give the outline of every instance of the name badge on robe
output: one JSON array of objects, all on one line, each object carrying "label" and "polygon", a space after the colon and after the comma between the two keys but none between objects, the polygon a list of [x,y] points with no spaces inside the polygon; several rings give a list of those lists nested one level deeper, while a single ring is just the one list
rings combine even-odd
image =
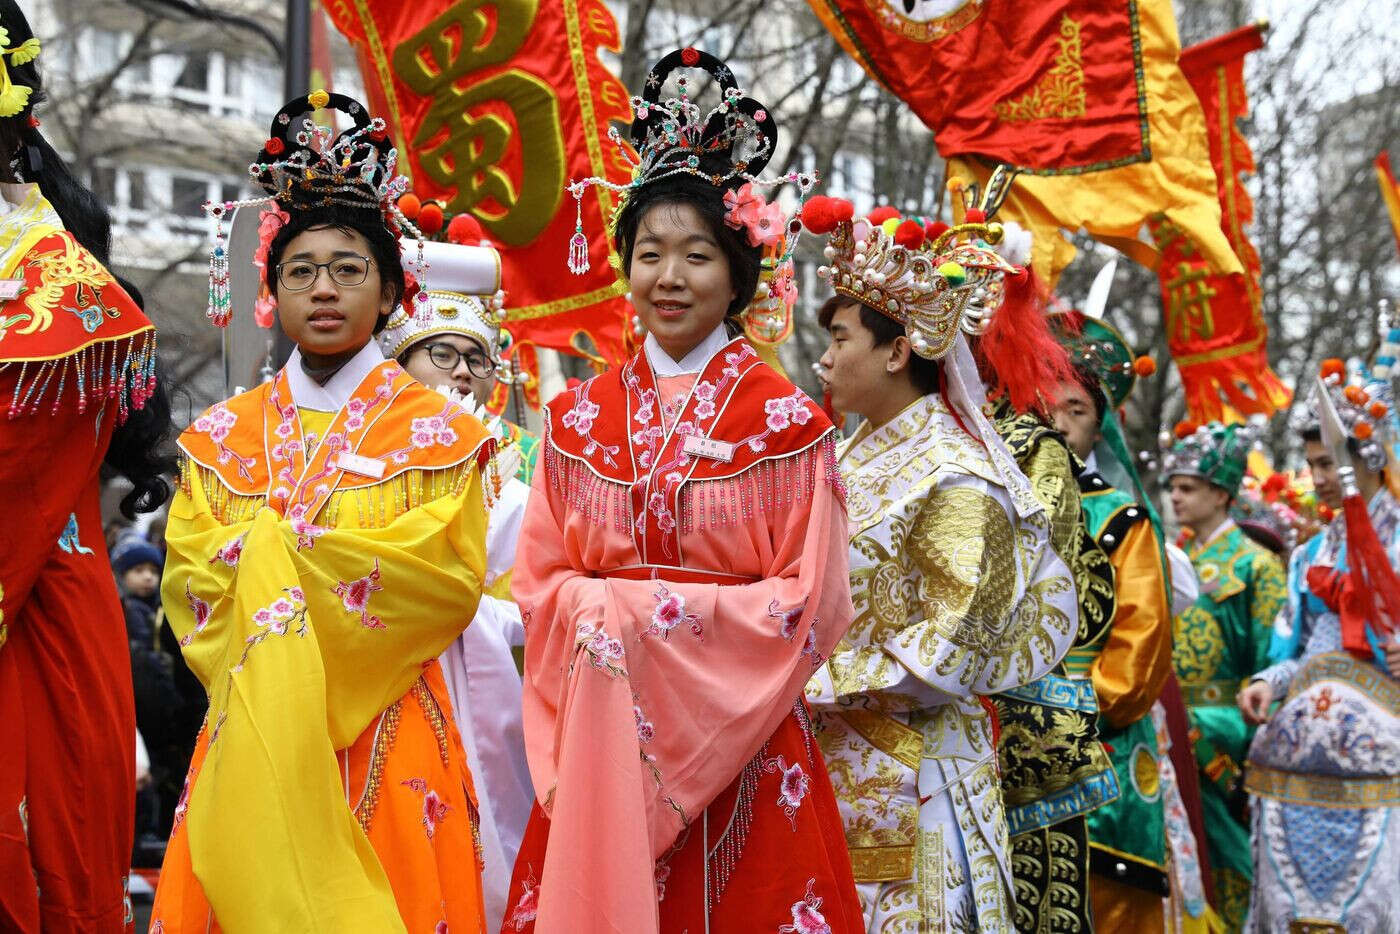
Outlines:
[{"label": "name badge on robe", "polygon": [[689,435],[684,439],[683,450],[686,454],[726,463],[732,462],[736,447],[735,443],[694,435]]},{"label": "name badge on robe", "polygon": [[24,289],[26,280],[22,279],[0,279],[0,301],[11,301],[17,299]]},{"label": "name badge on robe", "polygon": [[338,455],[337,462],[337,467],[342,470],[373,479],[382,479],[387,465],[383,460],[362,456],[348,452],[343,452]]}]

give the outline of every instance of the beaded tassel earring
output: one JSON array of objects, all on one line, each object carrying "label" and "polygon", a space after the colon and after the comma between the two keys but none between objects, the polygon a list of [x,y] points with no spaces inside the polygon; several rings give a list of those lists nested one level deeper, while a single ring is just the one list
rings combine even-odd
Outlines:
[{"label": "beaded tassel earring", "polygon": [[583,275],[591,269],[589,257],[588,240],[582,228],[581,205],[583,190],[582,184],[576,184],[569,187],[576,201],[576,229],[570,241],[568,260],[568,268],[574,275]]},{"label": "beaded tassel earring", "polygon": [[225,232],[223,224],[225,216],[232,206],[226,202],[222,204],[207,204],[205,210],[216,218],[216,228],[215,243],[210,255],[209,288],[207,314],[210,321],[216,326],[222,328],[228,325],[231,315],[231,291]]}]

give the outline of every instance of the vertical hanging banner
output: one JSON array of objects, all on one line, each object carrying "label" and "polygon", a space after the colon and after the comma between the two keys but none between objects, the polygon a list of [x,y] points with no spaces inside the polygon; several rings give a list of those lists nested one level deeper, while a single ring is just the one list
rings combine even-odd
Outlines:
[{"label": "vertical hanging banner", "polygon": [[[440,200],[451,214],[472,213],[501,250],[510,331],[518,348],[547,347],[576,355],[578,346],[591,346],[602,359],[616,363],[624,357],[625,285],[615,274],[611,246],[603,236],[590,243],[592,271],[583,277],[569,274],[565,263],[576,220],[573,199],[564,197],[568,180],[596,175],[626,184],[631,170],[607,135],[610,121],[630,122],[628,93],[597,57],[601,49],[620,50],[620,37],[614,17],[601,0],[321,0],[331,20],[358,51],[372,110],[389,120],[404,170],[420,198]],[[604,231],[615,206],[611,194],[599,188],[599,197],[584,199],[583,230]]]},{"label": "vertical hanging banner", "polygon": [[1266,350],[1267,329],[1261,313],[1261,269],[1259,255],[1243,229],[1253,220],[1253,204],[1240,175],[1254,170],[1253,154],[1235,122],[1249,111],[1243,76],[1244,56],[1263,46],[1262,26],[1256,23],[1182,50],[1179,62],[1205,114],[1211,162],[1215,171],[1222,230],[1244,271],[1224,276],[1212,270],[1193,235],[1164,217],[1148,225],[1161,256],[1158,272],[1164,307],[1169,348],[1181,374],[1190,418],[1198,423],[1225,419],[1231,410],[1239,415],[1270,414],[1287,405],[1292,396],[1269,366]]},{"label": "vertical hanging banner", "polygon": [[1397,250],[1400,250],[1400,187],[1393,174],[1388,151],[1382,151],[1374,161],[1377,178],[1396,241]]}]

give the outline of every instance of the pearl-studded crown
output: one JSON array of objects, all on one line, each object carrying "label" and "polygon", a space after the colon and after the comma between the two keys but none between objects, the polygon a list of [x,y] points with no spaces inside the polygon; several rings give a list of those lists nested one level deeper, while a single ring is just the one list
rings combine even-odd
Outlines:
[{"label": "pearl-studded crown", "polygon": [[991,248],[1002,236],[1001,224],[964,224],[948,229],[923,246],[903,246],[895,241],[901,226],[896,218],[875,224],[865,217],[839,222],[830,234],[824,253],[830,264],[820,267],[817,275],[830,280],[834,291],[872,308],[904,326],[915,353],[926,359],[938,359],[950,350],[959,331],[974,336],[981,334],[989,318],[1003,302],[1005,276],[1018,271]]}]

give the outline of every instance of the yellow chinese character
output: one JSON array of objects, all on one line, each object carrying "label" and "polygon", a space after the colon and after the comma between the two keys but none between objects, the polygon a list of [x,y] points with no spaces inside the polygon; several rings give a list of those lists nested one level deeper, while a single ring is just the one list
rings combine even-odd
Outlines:
[{"label": "yellow chinese character", "polygon": [[[393,52],[394,70],[411,89],[433,101],[413,141],[423,171],[436,182],[455,191],[447,203],[452,213],[473,212],[494,235],[509,246],[532,242],[554,218],[564,191],[564,149],[557,97],[545,82],[516,68],[473,81],[474,72],[510,61],[522,47],[535,21],[539,0],[459,0],[416,35],[400,44]],[[495,16],[489,19],[482,8],[494,7]],[[508,168],[518,162],[518,179]],[[513,137],[518,155],[511,159]]]}]

